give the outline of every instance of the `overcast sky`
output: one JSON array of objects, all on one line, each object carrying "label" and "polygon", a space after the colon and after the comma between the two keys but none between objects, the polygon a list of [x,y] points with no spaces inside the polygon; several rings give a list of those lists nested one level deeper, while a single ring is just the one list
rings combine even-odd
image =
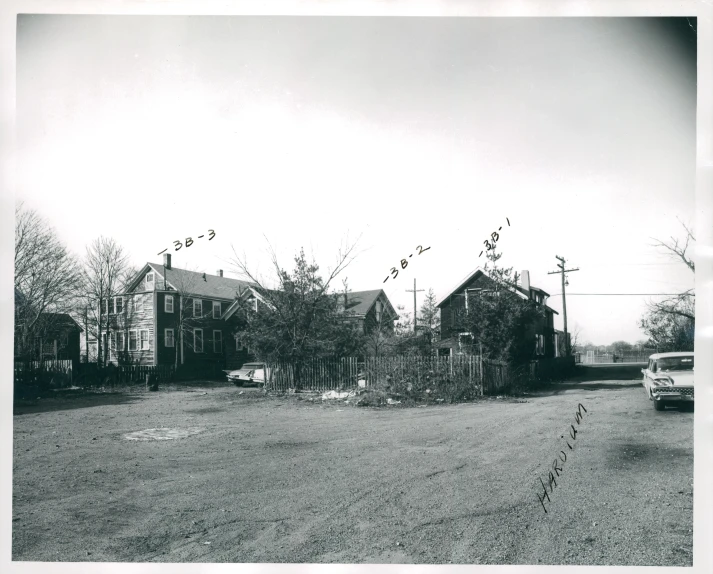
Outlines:
[{"label": "overcast sky", "polygon": [[[483,243],[499,226],[503,265],[529,270],[532,283],[551,293],[550,306],[561,311],[560,277],[552,274],[559,254],[581,270],[570,275],[567,304],[570,330],[581,328],[581,338],[600,344],[644,337],[637,327],[647,296],[583,296],[576,293],[668,293],[694,286],[690,272],[652,247],[653,239],[682,234],[679,221],[694,223],[696,57],[689,23],[650,19],[545,19],[308,17],[20,16],[18,21],[17,88],[18,198],[48,218],[71,250],[83,255],[86,244],[101,234],[115,238],[127,249],[135,265],[161,260],[159,252],[169,247],[176,267],[229,272],[233,247],[267,274],[264,233],[277,250],[286,268],[301,245],[328,268],[342,239],[360,236],[360,255],[345,274],[352,290],[384,288],[393,303],[411,306],[414,276],[420,289],[432,287],[439,299],[483,261]],[[196,243],[175,253],[172,242],[191,236]],[[394,265],[399,277],[383,282]],[[196,237],[215,229],[213,241]],[[417,256],[417,245],[432,248]]]}]

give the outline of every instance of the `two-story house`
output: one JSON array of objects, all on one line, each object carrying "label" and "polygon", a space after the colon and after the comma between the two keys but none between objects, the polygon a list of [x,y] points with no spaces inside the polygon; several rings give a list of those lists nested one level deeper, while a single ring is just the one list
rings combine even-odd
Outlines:
[{"label": "two-story house", "polygon": [[221,269],[215,275],[175,268],[171,265],[171,255],[166,253],[162,264],[146,263],[122,293],[106,302],[104,312],[110,316],[110,331],[102,333],[103,341],[108,342],[110,362],[118,364],[167,365],[186,365],[211,369],[231,367],[248,358],[248,353],[234,338],[234,319],[225,316],[234,301],[246,291],[252,291],[250,282],[224,277]]},{"label": "two-story house", "polygon": [[[489,291],[493,285],[493,280],[483,268],[477,268],[456,285],[437,305],[440,311],[442,340],[438,343],[438,355],[447,355],[474,352],[470,335],[459,328],[457,317],[467,310],[472,301],[468,296],[479,291]],[[530,284],[529,271],[522,271],[519,284],[511,289],[514,296],[533,301],[544,308],[545,317],[529,326],[529,334],[533,342],[533,358],[550,358],[558,355],[558,342],[557,332],[554,327],[554,315],[559,313],[547,305],[548,293],[541,289]]]}]

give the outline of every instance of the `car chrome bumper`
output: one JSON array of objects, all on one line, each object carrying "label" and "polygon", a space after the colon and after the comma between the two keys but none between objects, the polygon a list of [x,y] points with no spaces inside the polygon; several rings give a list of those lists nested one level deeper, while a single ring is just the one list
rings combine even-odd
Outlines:
[{"label": "car chrome bumper", "polygon": [[694,392],[692,388],[679,389],[667,387],[662,387],[664,388],[652,389],[651,393],[654,400],[661,401],[694,401]]}]

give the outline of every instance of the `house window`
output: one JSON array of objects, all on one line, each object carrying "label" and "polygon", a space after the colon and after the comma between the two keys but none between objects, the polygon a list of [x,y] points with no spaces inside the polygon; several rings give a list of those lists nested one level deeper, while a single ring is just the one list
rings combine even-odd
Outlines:
[{"label": "house window", "polygon": [[213,311],[213,318],[216,319],[220,319],[221,315],[221,303],[216,301],[214,301],[212,305]]},{"label": "house window", "polygon": [[143,295],[137,295],[134,300],[135,307],[135,311],[143,313],[144,309],[144,299]]},{"label": "house window", "polygon": [[148,273],[146,276],[146,282],[148,287],[151,288],[153,287],[154,279],[154,273]]},{"label": "house window", "polygon": [[203,329],[194,329],[194,352],[199,353],[203,352]]},{"label": "house window", "polygon": [[129,331],[128,348],[129,351],[136,351],[138,350],[137,343],[137,331],[133,330]]},{"label": "house window", "polygon": [[167,313],[173,313],[174,311],[174,300],[172,295],[166,295],[164,301],[164,311]]},{"label": "house window", "polygon": [[105,310],[107,314],[119,314],[123,312],[123,297],[111,297],[106,300]]},{"label": "house window", "polygon": [[218,330],[213,330],[213,337],[214,353],[222,353],[222,331]]},{"label": "house window", "polygon": [[140,349],[143,350],[149,350],[149,331],[147,330],[141,330],[139,331],[140,337]]},{"label": "house window", "polygon": [[193,302],[193,316],[196,317],[201,317],[202,315],[202,300],[198,299],[194,299]]},{"label": "house window", "polygon": [[165,347],[173,347],[175,346],[174,339],[174,329],[165,329],[165,334],[164,338],[165,342]]},{"label": "house window", "polygon": [[375,312],[376,322],[379,323],[381,319],[382,306],[381,301],[377,301],[375,305]]},{"label": "house window", "polygon": [[111,350],[117,352],[121,352],[125,350],[125,336],[123,332],[112,332],[110,335],[110,342]]}]

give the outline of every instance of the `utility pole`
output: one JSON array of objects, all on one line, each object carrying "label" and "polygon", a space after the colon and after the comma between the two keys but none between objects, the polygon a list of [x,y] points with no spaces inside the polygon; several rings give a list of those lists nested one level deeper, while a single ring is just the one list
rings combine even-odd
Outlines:
[{"label": "utility pole", "polygon": [[413,292],[414,294],[414,333],[418,332],[417,331],[417,297],[416,292],[421,292],[425,291],[423,289],[419,290],[417,290],[416,285],[416,280],[414,277],[414,286],[413,290],[406,290],[406,292]]},{"label": "utility pole", "polygon": [[557,255],[555,256],[561,263],[556,265],[561,269],[558,271],[548,272],[548,274],[554,274],[561,273],[562,289],[563,316],[566,356],[569,357],[571,353],[569,337],[568,338],[567,320],[566,301],[565,290],[566,280],[565,273],[577,271],[579,270],[579,268],[573,269],[565,269],[566,263],[566,259]]}]

